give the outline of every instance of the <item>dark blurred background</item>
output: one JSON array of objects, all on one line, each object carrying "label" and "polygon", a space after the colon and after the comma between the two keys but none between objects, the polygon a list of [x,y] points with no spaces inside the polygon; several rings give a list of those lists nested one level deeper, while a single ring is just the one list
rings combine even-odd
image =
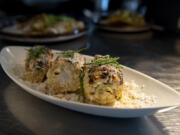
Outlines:
[{"label": "dark blurred background", "polygon": [[139,12],[145,16],[148,21],[148,22],[153,23],[155,28],[159,29],[163,29],[174,32],[179,32],[180,26],[180,0],[0,0],[0,14],[3,15],[13,16],[16,15],[31,15],[44,12],[48,13],[63,14],[70,14],[76,16],[84,16],[86,10],[90,11],[93,13],[97,13],[102,14],[110,12],[117,9],[122,9],[134,11]]}]

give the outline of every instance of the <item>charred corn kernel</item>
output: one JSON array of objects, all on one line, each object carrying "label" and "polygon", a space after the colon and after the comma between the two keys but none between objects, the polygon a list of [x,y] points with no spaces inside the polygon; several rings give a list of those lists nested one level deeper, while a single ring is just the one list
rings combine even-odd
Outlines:
[{"label": "charred corn kernel", "polygon": [[113,89],[110,87],[106,87],[106,91],[113,93]]},{"label": "charred corn kernel", "polygon": [[100,76],[102,72],[100,71],[98,71],[93,74],[96,76]]},{"label": "charred corn kernel", "polygon": [[99,79],[99,76],[97,75],[94,76],[95,79]]},{"label": "charred corn kernel", "polygon": [[60,73],[60,68],[56,68],[54,71],[55,75],[56,74]]},{"label": "charred corn kernel", "polygon": [[133,99],[135,99],[135,96],[130,97]]},{"label": "charred corn kernel", "polygon": [[114,75],[114,81],[120,81],[119,77],[116,75]]}]

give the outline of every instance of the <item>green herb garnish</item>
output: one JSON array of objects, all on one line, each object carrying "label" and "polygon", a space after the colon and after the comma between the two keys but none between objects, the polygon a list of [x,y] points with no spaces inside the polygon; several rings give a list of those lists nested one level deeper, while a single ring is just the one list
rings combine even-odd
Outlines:
[{"label": "green herb garnish", "polygon": [[81,98],[84,100],[84,89],[83,80],[85,75],[84,70],[80,70],[80,77],[79,75],[80,79],[80,91],[78,99],[80,102]]},{"label": "green herb garnish", "polygon": [[64,51],[60,53],[60,54],[64,56],[65,57],[70,58],[74,58],[74,54],[77,53],[81,52],[87,49],[88,48],[81,48],[81,49],[73,51],[74,50]]},{"label": "green herb garnish", "polygon": [[118,100],[121,100],[122,98],[122,92],[121,92],[118,98]]},{"label": "green herb garnish", "polygon": [[70,17],[64,16],[47,15],[45,15],[44,18],[44,22],[46,27],[54,26],[56,23],[61,22],[66,22],[64,21],[72,22],[76,20]]},{"label": "green herb garnish", "polygon": [[116,57],[112,58],[108,56],[104,56],[99,58],[98,57],[95,61],[88,63],[83,64],[85,65],[100,66],[105,65],[109,65],[122,69],[123,67],[118,63],[119,57]]},{"label": "green herb garnish", "polygon": [[130,98],[134,99],[137,97],[133,96]]},{"label": "green herb garnish", "polygon": [[41,55],[41,54],[45,52],[46,48],[44,46],[40,46],[36,48],[32,48],[28,50],[29,54],[28,61],[33,60],[34,60],[38,59]]}]

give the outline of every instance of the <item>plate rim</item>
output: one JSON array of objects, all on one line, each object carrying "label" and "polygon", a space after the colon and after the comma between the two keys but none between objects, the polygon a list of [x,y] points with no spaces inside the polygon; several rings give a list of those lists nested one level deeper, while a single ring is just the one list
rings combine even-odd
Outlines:
[{"label": "plate rim", "polygon": [[29,38],[13,37],[4,35],[0,35],[3,39],[11,41],[23,42],[28,43],[49,43],[58,42],[71,41],[69,40],[77,39],[81,37],[86,35],[87,33],[87,31],[85,31],[80,33],[79,33],[75,35],[62,36],[58,37],[44,38],[38,39],[40,38]]},{"label": "plate rim", "polygon": [[[123,28],[119,27],[105,26],[98,24],[97,23],[97,27],[100,29],[111,32],[124,33],[136,33],[145,32],[151,30],[151,26],[149,25],[148,25],[145,27],[138,27],[140,28],[136,27],[138,28],[129,26],[125,27],[121,27]],[[130,31],[129,28],[132,28]]]},{"label": "plate rim", "polygon": [[[85,22],[85,28],[81,29],[76,29],[72,32],[64,34],[56,34],[48,35],[50,34],[44,35],[32,35],[20,34],[14,33],[3,31],[4,28],[9,27],[9,25],[7,26],[3,26],[5,27],[0,28],[0,36],[5,39],[8,40],[22,42],[56,42],[65,41],[78,38],[87,34],[88,32],[89,27],[88,26]],[[78,30],[78,33],[75,33],[76,30]],[[16,25],[17,24],[14,24],[10,26]]]},{"label": "plate rim", "polygon": [[120,27],[121,26],[116,26],[114,27],[109,25],[105,25],[104,23],[104,26],[101,22],[105,19],[100,18],[97,22],[94,22],[96,26],[100,29],[111,32],[122,33],[136,33],[145,32],[151,30],[152,26],[152,25],[151,23],[147,23],[143,26],[139,26],[139,27],[129,25]]}]

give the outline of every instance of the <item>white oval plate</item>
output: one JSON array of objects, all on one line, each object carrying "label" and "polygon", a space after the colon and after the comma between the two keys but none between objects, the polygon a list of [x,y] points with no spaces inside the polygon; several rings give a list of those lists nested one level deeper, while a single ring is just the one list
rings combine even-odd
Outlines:
[{"label": "white oval plate", "polygon": [[26,91],[31,94],[41,99],[59,106],[80,112],[101,116],[125,118],[137,117],[141,117],[147,115],[151,115],[157,112],[164,112],[172,109],[175,108],[180,105],[180,94],[173,89],[157,80],[154,79],[144,74],[130,68],[124,66],[123,70],[124,78],[125,81],[131,80],[135,80],[135,82],[139,85],[145,85],[145,89],[143,89],[143,92],[147,94],[152,95],[152,94],[158,97],[157,101],[156,105],[155,103],[152,107],[138,108],[139,109],[120,108],[115,108],[88,104],[69,101],[62,100],[54,97],[53,96],[49,96],[32,88],[28,86],[15,74],[14,69],[17,68],[16,65],[20,64],[20,65],[24,63],[24,60],[26,52],[27,47],[22,47],[14,46],[12,47],[6,47],[1,50],[0,57],[0,62],[2,67],[8,76],[16,83]]},{"label": "white oval plate", "polygon": [[26,35],[28,36],[23,35],[23,33],[19,30],[16,28],[16,23],[15,25],[9,26],[2,28],[0,32],[0,36],[4,39],[12,41],[24,42],[37,43],[44,43],[57,42],[66,41],[74,39],[81,37],[87,33],[87,30],[79,31],[75,32],[71,34],[63,35],[59,35],[50,37],[46,36],[42,37],[30,36]]}]

